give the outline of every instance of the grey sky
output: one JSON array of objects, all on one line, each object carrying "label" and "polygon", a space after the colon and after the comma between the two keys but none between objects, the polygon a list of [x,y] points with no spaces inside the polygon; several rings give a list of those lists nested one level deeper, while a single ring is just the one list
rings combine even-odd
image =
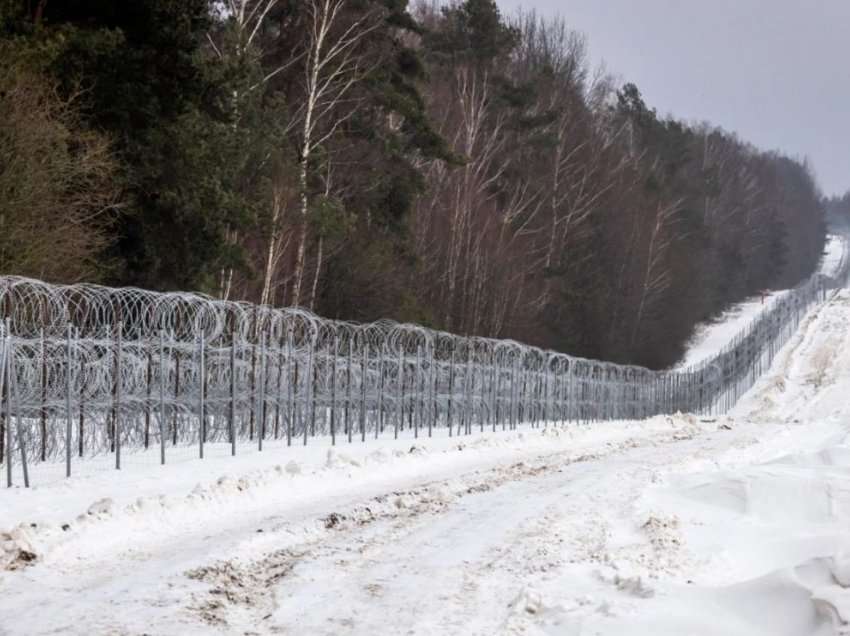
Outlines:
[{"label": "grey sky", "polygon": [[506,15],[520,6],[548,15],[561,14],[572,28],[587,34],[593,62],[604,61],[609,71],[640,86],[646,100],[662,114],[672,114],[685,120],[707,120],[728,130],[764,149],[779,149],[796,157],[808,157],[826,194],[842,193],[850,187],[850,0],[497,0]]}]

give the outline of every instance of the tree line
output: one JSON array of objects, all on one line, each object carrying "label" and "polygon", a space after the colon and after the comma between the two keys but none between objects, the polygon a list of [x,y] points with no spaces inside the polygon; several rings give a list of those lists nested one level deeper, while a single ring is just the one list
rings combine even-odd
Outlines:
[{"label": "tree line", "polygon": [[842,196],[835,196],[831,197],[826,200],[826,211],[828,224],[830,228],[843,233],[850,234],[850,190]]},{"label": "tree line", "polygon": [[223,298],[308,307],[324,316],[362,321],[390,318],[462,333],[513,339],[578,355],[661,368],[676,362],[696,324],[761,289],[792,286],[813,272],[823,250],[826,206],[807,164],[775,152],[763,152],[719,128],[661,117],[632,83],[621,86],[589,65],[585,40],[559,18],[501,14],[494,0],[409,3],[405,0],[0,0],[0,270],[57,281],[87,280],[165,290],[198,290]]}]

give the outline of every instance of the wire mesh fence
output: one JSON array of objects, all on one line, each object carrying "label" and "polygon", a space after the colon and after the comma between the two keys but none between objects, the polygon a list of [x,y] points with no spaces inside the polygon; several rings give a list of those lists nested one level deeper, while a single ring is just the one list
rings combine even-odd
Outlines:
[{"label": "wire mesh fence", "polygon": [[91,464],[121,468],[138,457],[164,464],[175,459],[295,444],[326,437],[330,443],[364,441],[381,436],[468,435],[474,431],[514,429],[548,422],[636,419],[673,412],[725,413],[769,366],[781,346],[791,337],[808,309],[826,298],[828,290],[846,285],[849,266],[846,253],[835,277],[818,274],[777,300],[717,355],[689,369],[658,371],[579,358],[503,340],[460,336],[388,321],[360,324],[323,319],[301,309],[281,309],[213,299],[202,295],[80,285],[59,286],[17,277],[0,277],[0,461],[7,485],[32,483],[34,471],[45,478],[69,476]]}]

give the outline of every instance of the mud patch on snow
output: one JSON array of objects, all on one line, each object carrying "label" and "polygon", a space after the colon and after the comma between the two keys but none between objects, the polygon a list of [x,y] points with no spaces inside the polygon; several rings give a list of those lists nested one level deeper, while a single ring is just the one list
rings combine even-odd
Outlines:
[{"label": "mud patch on snow", "polygon": [[488,492],[507,482],[519,479],[535,477],[549,471],[557,469],[557,465],[546,462],[529,464],[520,462],[507,467],[484,473],[473,473],[463,478],[428,485],[418,488],[402,491],[394,491],[375,497],[364,505],[357,506],[345,512],[332,512],[320,520],[325,530],[343,531],[367,525],[380,520],[414,517],[426,513],[437,514],[461,497]]},{"label": "mud patch on snow", "polygon": [[[337,558],[327,544],[328,533],[355,532],[379,521],[388,521],[391,527],[403,525],[422,515],[439,515],[459,499],[489,491],[507,482],[534,477],[550,471],[559,470],[565,464],[582,458],[562,458],[558,461],[519,462],[490,471],[474,472],[466,476],[402,491],[392,491],[372,498],[362,504],[335,510],[315,520],[309,539],[283,550],[279,550],[249,561],[231,560],[193,569],[185,573],[187,578],[207,584],[210,589],[192,594],[188,612],[209,626],[227,627],[232,622],[229,617],[247,613],[257,622],[269,616],[274,607],[274,584],[292,572],[302,559]],[[537,554],[527,554],[521,559],[523,568],[534,566],[537,571],[544,571],[549,567],[556,567],[555,556],[538,550]],[[284,524],[277,529],[293,536],[298,534],[296,528]],[[382,591],[377,584],[366,591],[373,597],[379,597]],[[545,531],[545,520],[540,519],[535,525],[538,532]],[[362,552],[366,543],[356,549]],[[343,555],[342,563],[348,558]]]},{"label": "mud patch on snow", "polygon": [[221,562],[208,566],[201,567],[185,572],[186,578],[206,584],[210,587],[205,593],[195,593],[189,608],[192,613],[197,616],[206,624],[214,626],[224,626],[228,624],[227,614],[237,608],[250,610],[254,612],[270,609],[273,603],[273,586],[292,571],[299,559],[303,558],[305,554],[287,550],[281,550],[264,555],[261,560],[245,563],[234,561]]},{"label": "mud patch on snow", "polygon": [[39,556],[31,538],[30,529],[22,524],[8,532],[0,532],[0,570],[12,571],[19,570],[34,564]]}]

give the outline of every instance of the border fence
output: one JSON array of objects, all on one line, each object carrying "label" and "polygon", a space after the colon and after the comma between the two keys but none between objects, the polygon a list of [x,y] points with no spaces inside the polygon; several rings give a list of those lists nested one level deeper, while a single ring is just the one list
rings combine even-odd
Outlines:
[{"label": "border fence", "polygon": [[117,470],[136,452],[154,453],[159,464],[188,449],[201,458],[212,448],[234,454],[247,445],[262,451],[264,443],[303,444],[316,437],[329,438],[331,444],[405,433],[416,437],[540,426],[543,422],[635,419],[678,412],[721,414],[727,411],[770,365],[781,346],[791,337],[808,309],[826,299],[828,290],[846,286],[850,265],[846,249],[835,276],[816,275],[780,297],[717,355],[687,369],[658,371],[579,358],[510,341],[461,336],[389,321],[361,324],[323,319],[303,309],[281,309],[184,293],[164,293],[89,285],[55,285],[20,277],[0,277],[0,466],[7,485],[30,484],[32,467],[51,463],[69,477],[85,462],[104,457]]}]

